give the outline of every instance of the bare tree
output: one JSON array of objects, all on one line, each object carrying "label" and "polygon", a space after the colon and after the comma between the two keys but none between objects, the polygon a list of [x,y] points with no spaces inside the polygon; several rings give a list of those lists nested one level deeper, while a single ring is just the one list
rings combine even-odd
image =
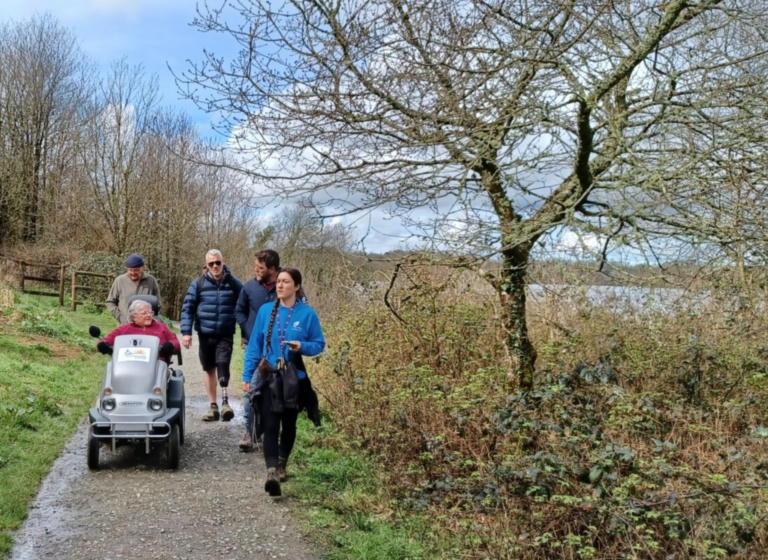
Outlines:
[{"label": "bare tree", "polygon": [[326,223],[315,215],[311,209],[299,204],[284,206],[281,211],[271,218],[262,232],[262,242],[278,248],[284,253],[296,250],[308,250],[317,251],[326,250],[342,252],[349,252],[353,246],[352,232],[340,222]]},{"label": "bare tree", "polygon": [[202,30],[228,34],[240,47],[238,58],[228,61],[210,54],[179,77],[180,89],[203,107],[225,113],[222,125],[244,155],[239,169],[253,176],[263,191],[289,196],[308,195],[326,214],[360,211],[384,206],[399,214],[427,207],[434,212],[432,221],[411,220],[412,230],[462,254],[461,265],[474,266],[499,253],[503,264],[500,275],[489,277],[501,298],[512,372],[524,388],[531,388],[536,355],[526,325],[526,272],[533,247],[547,233],[582,220],[592,224],[600,215],[617,223],[633,217],[633,202],[657,195],[645,180],[627,180],[636,161],[646,159],[645,169],[655,168],[666,149],[679,145],[677,138],[698,115],[719,103],[716,93],[724,88],[742,88],[759,80],[748,64],[764,56],[761,30],[767,6],[742,0],[595,2],[588,0],[554,0],[532,3],[515,0],[382,0],[359,3],[348,0],[289,1],[278,5],[263,0],[248,0],[234,4],[231,24],[227,10],[202,10],[194,23]]},{"label": "bare tree", "polygon": [[44,232],[49,210],[55,207],[57,180],[52,177],[71,161],[72,130],[77,128],[78,114],[90,68],[73,35],[48,14],[22,22],[5,24],[0,29],[0,237],[7,241],[19,240],[35,242]]},{"label": "bare tree", "polygon": [[142,218],[148,214],[149,203],[143,189],[141,160],[157,109],[158,93],[155,77],[146,77],[141,66],[131,67],[124,59],[113,64],[109,75],[104,78],[91,104],[91,114],[86,147],[81,151],[80,162],[87,175],[90,191],[90,200],[94,205],[100,220],[94,220],[91,204],[83,204],[81,219],[84,224],[97,229],[106,228],[109,233],[107,240],[110,250],[122,255],[129,248],[135,246],[140,238],[143,225]]}]

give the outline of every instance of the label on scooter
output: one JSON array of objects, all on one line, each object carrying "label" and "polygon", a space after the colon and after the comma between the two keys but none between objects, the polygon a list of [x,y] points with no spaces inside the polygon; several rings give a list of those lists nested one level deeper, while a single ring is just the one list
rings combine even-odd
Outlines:
[{"label": "label on scooter", "polygon": [[150,348],[140,347],[131,347],[120,349],[117,362],[150,362]]}]

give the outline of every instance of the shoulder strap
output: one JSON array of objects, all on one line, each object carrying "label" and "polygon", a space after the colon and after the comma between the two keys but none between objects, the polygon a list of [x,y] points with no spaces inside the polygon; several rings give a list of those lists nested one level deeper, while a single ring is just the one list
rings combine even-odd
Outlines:
[{"label": "shoulder strap", "polygon": [[205,278],[205,274],[202,274],[198,279],[197,286],[196,299],[196,303],[199,304],[201,298],[201,294],[202,288],[204,284]]}]

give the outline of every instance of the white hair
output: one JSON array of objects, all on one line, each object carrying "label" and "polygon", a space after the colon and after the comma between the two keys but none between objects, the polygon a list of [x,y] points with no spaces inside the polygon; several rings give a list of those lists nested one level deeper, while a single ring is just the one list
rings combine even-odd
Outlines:
[{"label": "white hair", "polygon": [[223,261],[223,257],[221,251],[217,249],[211,249],[206,253],[206,257],[210,256],[217,257]]},{"label": "white hair", "polygon": [[130,319],[137,315],[140,311],[145,306],[151,309],[152,305],[146,301],[142,300],[135,300],[130,303],[128,310],[129,315]]}]

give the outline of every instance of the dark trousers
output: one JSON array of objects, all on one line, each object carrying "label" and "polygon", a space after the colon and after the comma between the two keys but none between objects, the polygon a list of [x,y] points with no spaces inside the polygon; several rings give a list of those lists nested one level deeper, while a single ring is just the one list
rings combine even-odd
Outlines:
[{"label": "dark trousers", "polygon": [[286,409],[281,413],[275,413],[272,409],[271,391],[266,386],[262,391],[259,403],[261,418],[261,427],[263,431],[263,438],[264,454],[267,468],[276,468],[278,464],[278,457],[288,459],[294,445],[296,437],[296,432],[298,409]]}]

